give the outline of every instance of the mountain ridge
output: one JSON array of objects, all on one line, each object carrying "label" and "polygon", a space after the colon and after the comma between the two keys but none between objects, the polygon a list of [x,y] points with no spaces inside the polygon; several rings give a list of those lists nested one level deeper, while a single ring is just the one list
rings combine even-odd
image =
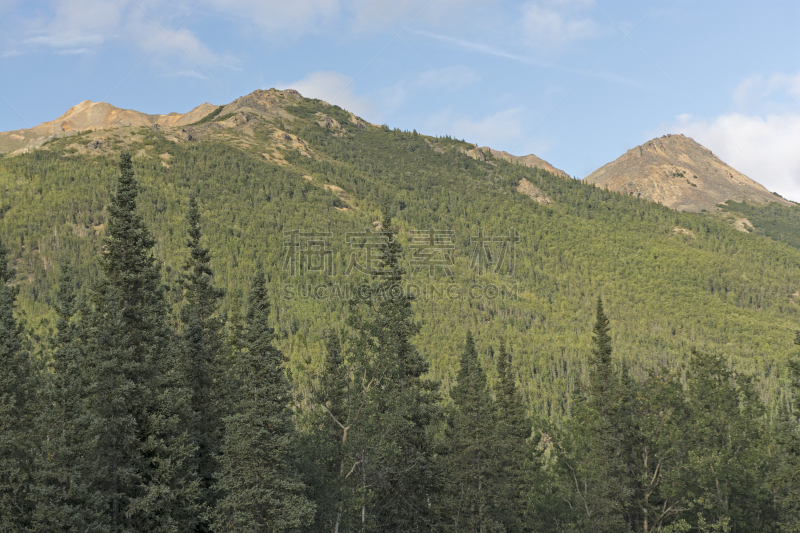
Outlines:
[{"label": "mountain ridge", "polygon": [[44,122],[34,127],[15,130],[0,133],[0,153],[23,151],[40,146],[54,138],[88,130],[92,131],[112,129],[131,126],[149,126],[178,127],[194,123],[218,107],[206,102],[185,113],[172,112],[167,114],[146,114],[135,110],[119,108],[108,103],[85,100],[69,108],[64,114],[53,120]]},{"label": "mountain ridge", "polygon": [[[0,132],[0,153],[22,153],[41,146],[51,139],[87,131],[110,130],[124,127],[153,126],[183,129],[193,125],[212,114],[218,120],[238,114],[242,117],[237,123],[248,122],[251,114],[292,120],[296,118],[284,109],[288,105],[297,105],[304,97],[296,90],[290,88],[285,90],[271,89],[267,90],[259,89],[219,106],[206,102],[185,113],[149,114],[134,110],[119,108],[108,103],[85,100],[70,108],[61,116],[33,127],[4,132]],[[475,159],[485,158],[486,153],[497,159],[509,161],[532,168],[537,167],[567,178],[567,173],[533,154],[518,156],[502,151],[475,145],[474,149],[464,152]],[[350,112],[347,123],[361,128],[366,127],[367,122]],[[320,119],[327,127],[340,128],[342,124],[323,114]],[[174,135],[185,138],[192,135],[187,135]],[[182,131],[174,133],[187,133]]]}]

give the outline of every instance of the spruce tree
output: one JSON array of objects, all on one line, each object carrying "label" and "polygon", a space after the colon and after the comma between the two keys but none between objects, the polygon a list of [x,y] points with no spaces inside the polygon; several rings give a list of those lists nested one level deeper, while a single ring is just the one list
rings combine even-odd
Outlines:
[{"label": "spruce tree", "polygon": [[84,373],[85,356],[80,324],[74,320],[78,307],[73,290],[71,270],[67,267],[62,268],[55,309],[58,316],[52,363],[44,376],[40,413],[37,417],[36,426],[42,441],[35,459],[34,490],[36,504],[32,530],[44,533],[59,531],[104,531],[102,515],[94,498],[99,495],[92,490],[86,459],[92,452],[89,434],[90,416],[86,410],[86,381]]},{"label": "spruce tree", "polygon": [[130,154],[123,152],[120,156],[120,179],[109,210],[108,234],[102,259],[103,278],[95,288],[88,322],[87,368],[92,383],[88,408],[93,420],[92,434],[96,448],[90,458],[95,490],[101,493],[100,507],[110,531],[145,531],[152,532],[186,530],[196,523],[198,511],[198,485],[193,469],[194,449],[186,429],[190,413],[189,398],[177,367],[176,352],[167,321],[167,313],[159,263],[152,256],[153,239],[137,211],[136,203],[138,192]]},{"label": "spruce tree", "polygon": [[[361,426],[366,432],[359,465],[362,483],[362,518],[368,514],[373,528],[392,531],[428,531],[434,526],[430,503],[438,491],[438,477],[433,457],[433,446],[429,428],[440,420],[438,382],[422,378],[429,365],[412,340],[419,332],[420,326],[414,319],[413,298],[403,286],[402,248],[388,208],[384,205],[381,231],[385,239],[380,250],[381,256],[379,270],[373,274],[371,298],[357,304],[348,321],[355,331],[355,350],[362,359],[360,365],[367,369],[373,381],[366,393],[368,421]],[[368,498],[371,504],[370,513],[365,508]]]},{"label": "spruce tree", "polygon": [[29,364],[27,351],[23,348],[22,329],[15,319],[14,308],[17,289],[9,285],[16,273],[8,265],[8,250],[0,240],[0,531],[24,531],[30,523],[31,504],[30,493],[30,420],[29,403],[30,399]]},{"label": "spruce tree", "polygon": [[510,357],[506,350],[505,340],[501,342],[496,364],[498,379],[495,395],[498,415],[497,431],[498,451],[502,473],[498,488],[501,503],[500,518],[508,532],[522,531],[529,526],[529,517],[525,514],[527,491],[539,489],[530,485],[534,482],[534,471],[532,467],[538,451],[527,441],[531,436],[532,426],[526,414],[523,402],[512,373]]},{"label": "spruce tree", "polygon": [[[191,394],[190,402],[192,414],[190,430],[193,443],[197,450],[195,461],[201,494],[201,500],[209,510],[215,507],[214,475],[217,468],[217,458],[222,437],[222,414],[224,403],[224,392],[220,387],[224,383],[221,366],[224,345],[222,335],[223,323],[217,313],[224,291],[213,287],[213,272],[210,266],[211,254],[200,242],[202,236],[199,213],[196,200],[191,197],[188,216],[189,228],[189,240],[187,244],[190,254],[185,264],[182,284],[184,291],[183,305],[181,309],[182,329],[181,369],[186,380]],[[201,531],[207,530],[207,524],[201,523],[197,528]]]},{"label": "spruce tree", "polygon": [[312,397],[314,408],[304,421],[309,430],[307,454],[314,457],[313,479],[316,494],[325,493],[313,531],[324,528],[333,531],[428,531],[436,527],[431,503],[437,500],[440,483],[433,447],[431,427],[441,419],[437,382],[422,379],[429,365],[412,342],[420,327],[414,320],[411,297],[403,290],[402,249],[387,208],[383,211],[381,258],[367,291],[359,291],[350,304],[347,328],[342,334],[328,337],[325,366]]},{"label": "spruce tree", "polygon": [[602,300],[598,297],[593,332],[589,379],[583,388],[583,395],[577,403],[573,417],[567,424],[567,434],[560,444],[561,450],[559,460],[565,497],[569,499],[576,527],[599,532],[619,533],[631,530],[633,520],[630,511],[630,505],[635,489],[630,466],[631,402],[632,385],[624,370],[618,376],[613,364],[609,321],[604,311]]},{"label": "spruce tree", "polygon": [[217,485],[221,495],[211,518],[213,531],[260,532],[277,533],[294,529],[305,525],[311,521],[316,506],[304,496],[305,488],[298,475],[295,460],[296,437],[290,408],[290,386],[283,370],[282,354],[274,345],[274,332],[268,323],[269,303],[264,274],[260,267],[249,296],[245,335],[247,349],[239,354],[237,365],[240,383],[239,400],[235,408],[235,413],[225,419],[225,431]]},{"label": "spruce tree", "polygon": [[453,402],[447,432],[449,452],[446,459],[447,467],[448,488],[445,500],[445,507],[448,520],[448,530],[463,532],[482,532],[499,530],[502,526],[498,518],[497,502],[499,481],[503,476],[496,431],[496,415],[495,406],[489,393],[486,374],[479,362],[476,348],[472,334],[468,331],[457,377],[457,382],[450,392]]}]

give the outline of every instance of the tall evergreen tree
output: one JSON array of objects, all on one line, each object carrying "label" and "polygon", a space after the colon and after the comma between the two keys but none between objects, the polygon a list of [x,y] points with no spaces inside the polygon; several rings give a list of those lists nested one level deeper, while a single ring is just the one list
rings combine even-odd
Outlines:
[{"label": "tall evergreen tree", "polygon": [[296,437],[291,412],[288,406],[290,399],[290,386],[283,370],[282,354],[274,345],[274,331],[268,324],[269,302],[264,275],[260,268],[249,296],[245,336],[247,349],[240,353],[237,363],[240,383],[240,396],[233,415],[226,418],[218,485],[221,496],[211,518],[213,531],[260,532],[278,533],[300,527],[311,521],[315,507],[304,495],[305,488],[298,475],[295,460]]},{"label": "tall evergreen tree", "polygon": [[176,355],[167,321],[167,312],[159,264],[150,253],[154,242],[136,209],[137,189],[130,153],[120,154],[120,179],[109,212],[108,235],[102,260],[104,277],[95,288],[88,326],[87,362],[92,384],[88,407],[93,419],[93,432],[97,447],[91,458],[96,490],[102,493],[102,510],[107,519],[106,525],[112,532],[145,531],[151,532],[186,530],[196,522],[198,509],[198,486],[193,470],[194,449],[186,430],[186,423],[190,415],[189,398],[177,366]]},{"label": "tall evergreen tree", "polygon": [[584,388],[584,395],[577,403],[574,416],[567,424],[567,433],[559,459],[562,469],[563,486],[572,507],[575,526],[582,531],[618,533],[631,530],[633,521],[630,511],[630,503],[635,490],[635,483],[632,477],[630,459],[631,449],[631,402],[633,386],[624,369],[618,375],[613,364],[609,321],[604,311],[602,300],[598,298],[593,332],[589,379]]},{"label": "tall evergreen tree", "polygon": [[496,364],[498,379],[495,393],[498,416],[497,431],[498,454],[502,473],[498,488],[500,507],[500,519],[509,532],[522,531],[529,526],[530,519],[526,514],[526,496],[528,491],[539,489],[530,485],[535,482],[535,471],[534,463],[538,464],[537,449],[528,442],[531,436],[532,426],[526,414],[521,394],[516,386],[512,371],[510,358],[504,340],[501,342]]},{"label": "tall evergreen tree", "polygon": [[78,309],[73,289],[72,275],[69,267],[63,267],[56,301],[57,331],[54,341],[55,347],[51,366],[44,376],[41,406],[36,422],[36,427],[42,439],[41,448],[35,457],[34,488],[36,503],[33,530],[44,533],[60,531],[104,531],[102,514],[98,510],[97,494],[92,489],[86,459],[92,452],[89,432],[90,416],[86,409],[86,381],[83,368],[85,357],[83,350],[80,326],[74,319]]},{"label": "tall evergreen tree", "polygon": [[[181,369],[190,389],[192,417],[190,428],[193,443],[197,450],[196,465],[201,494],[201,500],[209,510],[215,507],[214,475],[218,465],[215,457],[218,453],[222,437],[222,415],[224,404],[224,391],[220,389],[224,382],[221,367],[224,343],[222,335],[223,323],[217,314],[220,300],[225,292],[212,286],[213,272],[210,266],[211,254],[201,243],[200,217],[196,201],[192,196],[188,214],[189,230],[188,246],[190,255],[185,264],[182,284],[184,291],[183,305],[181,309],[182,329]],[[207,531],[207,525],[203,522],[197,526],[200,531]]]},{"label": "tall evergreen tree", "polygon": [[369,372],[373,381],[368,390],[364,389],[369,422],[361,426],[369,432],[364,437],[358,473],[362,481],[362,519],[366,517],[366,486],[370,485],[371,517],[375,529],[391,531],[428,531],[434,526],[430,503],[438,489],[430,427],[440,419],[438,382],[422,378],[428,369],[428,362],[412,342],[421,327],[414,319],[413,298],[403,287],[402,249],[388,207],[384,205],[381,231],[385,239],[380,249],[381,257],[378,271],[374,272],[370,300],[358,302],[348,321],[355,331],[354,350],[360,353],[361,363]]},{"label": "tall evergreen tree", "polygon": [[499,531],[503,528],[498,516],[497,488],[503,475],[496,432],[496,410],[489,392],[486,374],[480,364],[472,334],[468,331],[457,377],[457,382],[451,391],[453,406],[449,419],[448,429],[449,451],[446,461],[447,465],[448,490],[445,499],[445,507],[448,520],[448,531],[478,532]]},{"label": "tall evergreen tree", "polygon": [[23,531],[29,526],[31,509],[30,488],[30,449],[29,428],[30,417],[29,404],[31,392],[28,353],[23,347],[21,328],[14,317],[14,304],[18,289],[9,285],[16,273],[8,265],[8,250],[0,240],[0,531]]}]

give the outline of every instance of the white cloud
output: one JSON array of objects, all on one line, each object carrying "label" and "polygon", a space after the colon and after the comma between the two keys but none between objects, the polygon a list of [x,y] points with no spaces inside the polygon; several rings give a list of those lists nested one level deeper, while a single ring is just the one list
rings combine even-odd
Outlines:
[{"label": "white cloud", "polygon": [[329,23],[337,18],[342,9],[343,0],[207,0],[205,7],[214,9],[219,12],[238,17],[244,23],[252,23],[262,30],[268,32],[264,37],[295,35],[315,32],[321,24]]},{"label": "white cloud", "polygon": [[682,115],[677,118],[675,123],[662,126],[659,130],[659,135],[663,133],[683,133],[710,149],[722,160],[767,188],[795,201],[800,201],[800,114],[791,113],[787,114],[762,116],[732,113],[722,115],[711,120],[698,120],[689,115]]},{"label": "white cloud", "polygon": [[309,74],[296,82],[275,84],[281,88],[298,90],[303,97],[319,99],[337,105],[368,120],[373,111],[373,106],[367,97],[357,95],[354,91],[353,78],[337,72],[329,71],[317,71]]},{"label": "white cloud", "polygon": [[105,42],[120,26],[126,1],[110,0],[90,2],[75,0],[64,0],[54,4],[55,8],[52,17],[34,19],[27,22],[27,34],[19,43],[21,48],[37,48],[72,49],[97,46]]},{"label": "white cloud", "polygon": [[436,134],[448,134],[453,136],[481,146],[488,146],[494,149],[508,151],[515,155],[522,155],[533,154],[540,156],[552,148],[552,143],[541,139],[526,140],[529,113],[523,108],[511,108],[476,119],[454,116],[449,113],[442,113],[429,119],[425,131],[430,131]]},{"label": "white cloud", "polygon": [[800,74],[791,75],[777,73],[769,76],[756,75],[746,78],[740,82],[733,94],[733,101],[737,110],[710,118],[696,118],[689,114],[678,115],[674,123],[661,126],[658,131],[658,135],[665,133],[684,133],[710,149],[725,162],[769,189],[795,201],[800,201],[800,115]]},{"label": "white cloud", "polygon": [[520,26],[523,38],[535,51],[546,52],[564,48],[580,40],[595,38],[601,34],[600,26],[593,20],[577,13],[592,6],[594,2],[581,0],[545,0],[526,4],[520,22]]}]

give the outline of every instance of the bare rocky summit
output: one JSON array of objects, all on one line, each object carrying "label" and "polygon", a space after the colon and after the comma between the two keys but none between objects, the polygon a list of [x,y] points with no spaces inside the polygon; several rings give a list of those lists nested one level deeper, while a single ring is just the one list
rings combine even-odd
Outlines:
[{"label": "bare rocky summit", "polygon": [[172,113],[160,115],[149,115],[138,111],[118,108],[105,102],[94,102],[87,100],[67,110],[61,117],[31,128],[4,132],[0,132],[0,153],[41,146],[47,140],[73,132],[105,130],[126,127],[148,126],[175,127],[195,123],[217,107],[209,103],[205,103],[184,114]]},{"label": "bare rocky summit", "polygon": [[722,161],[709,150],[692,139],[681,134],[665,136],[651,140],[630,150],[616,160],[604,165],[583,180],[611,190],[661,203],[676,210],[697,212],[710,209],[729,200],[761,203],[776,202],[785,205],[795,205],[772,193],[762,186]]},{"label": "bare rocky summit", "polygon": [[302,97],[298,91],[292,89],[282,90],[270,89],[268,90],[257,90],[247,95],[243,96],[224,106],[220,113],[220,117],[234,113],[253,113],[263,116],[278,116],[288,118],[292,116],[284,110],[282,106],[295,104],[302,100]]}]

